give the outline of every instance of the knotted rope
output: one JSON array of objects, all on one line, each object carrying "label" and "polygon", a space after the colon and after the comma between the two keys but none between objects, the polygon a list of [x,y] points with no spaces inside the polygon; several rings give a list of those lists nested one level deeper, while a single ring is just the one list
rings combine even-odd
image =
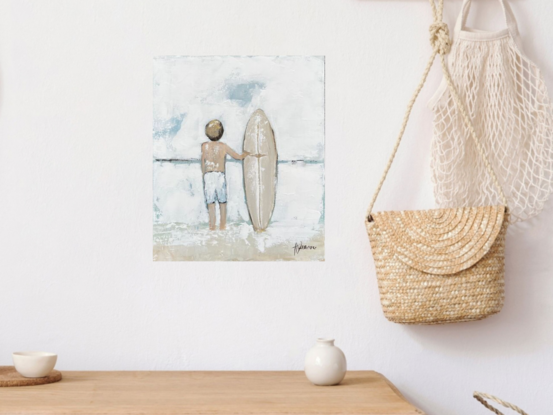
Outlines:
[{"label": "knotted rope", "polygon": [[372,220],[372,210],[395,157],[406,128],[413,107],[425,83],[436,56],[439,55],[444,76],[451,93],[467,127],[480,155],[484,162],[486,168],[499,192],[503,205],[507,208],[507,200],[495,173],[492,168],[480,142],[477,136],[471,120],[451,78],[445,57],[449,52],[451,48],[451,43],[448,26],[443,21],[443,0],[429,0],[431,7],[434,20],[430,27],[430,41],[433,52],[424,70],[422,78],[413,95],[409,103],[403,120],[402,125],[391,155],[384,172],[367,210],[366,218],[370,223]]},{"label": "knotted rope", "polygon": [[432,46],[434,52],[441,55],[445,55],[449,53],[451,49],[451,41],[449,35],[449,30],[447,24],[443,22],[436,22],[431,25],[429,29],[430,33],[430,42]]}]

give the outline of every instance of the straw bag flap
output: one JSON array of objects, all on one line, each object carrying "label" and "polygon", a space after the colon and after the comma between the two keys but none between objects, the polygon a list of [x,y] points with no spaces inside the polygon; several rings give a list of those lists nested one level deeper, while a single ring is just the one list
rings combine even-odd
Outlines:
[{"label": "straw bag flap", "polygon": [[[505,206],[494,206],[470,207],[452,209],[441,209],[417,211],[392,211],[376,212],[372,214],[373,221],[366,224],[369,235],[379,235],[379,243],[385,245],[388,250],[392,250],[396,259],[407,266],[428,274],[441,275],[451,275],[470,268],[483,258],[493,245],[501,230],[505,216]],[[378,232],[374,232],[374,227],[378,228]]]}]

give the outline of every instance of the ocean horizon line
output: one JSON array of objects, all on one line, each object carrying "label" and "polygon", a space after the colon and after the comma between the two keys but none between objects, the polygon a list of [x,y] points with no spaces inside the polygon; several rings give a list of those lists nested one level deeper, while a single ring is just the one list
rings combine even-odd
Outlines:
[{"label": "ocean horizon line", "polygon": [[[166,158],[154,158],[152,162],[164,163],[162,162],[175,163],[177,164],[182,163],[200,163],[202,159],[180,159],[170,158],[172,159]],[[277,163],[282,164],[292,164],[296,163],[315,164],[324,164],[324,160],[308,160],[297,159],[293,160],[277,160]],[[227,159],[226,162],[237,163],[241,162],[243,160]]]}]

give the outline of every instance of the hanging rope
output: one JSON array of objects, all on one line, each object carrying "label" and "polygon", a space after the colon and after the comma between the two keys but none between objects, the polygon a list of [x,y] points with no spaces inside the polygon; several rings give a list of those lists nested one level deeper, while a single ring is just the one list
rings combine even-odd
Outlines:
[{"label": "hanging rope", "polygon": [[483,405],[490,410],[498,415],[502,415],[504,414],[486,402],[486,398],[487,399],[494,401],[502,405],[507,408],[511,409],[516,412],[522,415],[529,415],[518,407],[514,405],[504,401],[494,396],[478,392],[474,392],[473,397],[479,401]]},{"label": "hanging rope", "polygon": [[429,0],[431,7],[434,20],[429,29],[430,33],[430,41],[433,51],[424,70],[422,78],[408,104],[399,134],[396,140],[391,156],[367,210],[366,216],[369,221],[373,221],[371,214],[375,203],[395,157],[410,117],[412,109],[425,83],[436,56],[439,55],[442,68],[447,84],[472,138],[490,176],[499,193],[503,205],[507,207],[507,200],[502,188],[494,172],[478,138],[469,116],[454,86],[445,58],[451,49],[451,41],[449,35],[449,30],[447,24],[443,22],[443,0]]}]

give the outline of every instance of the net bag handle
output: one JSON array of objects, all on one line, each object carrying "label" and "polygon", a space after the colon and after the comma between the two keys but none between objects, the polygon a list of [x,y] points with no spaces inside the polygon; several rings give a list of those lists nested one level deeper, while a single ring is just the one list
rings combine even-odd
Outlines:
[{"label": "net bag handle", "polygon": [[[515,16],[507,0],[499,0],[504,16],[508,31],[519,47],[520,47],[520,39],[517,21]],[[472,0],[464,0],[458,17],[455,25],[454,34],[454,39],[458,38],[461,31],[465,28],[469,12],[472,4]]]},{"label": "net bag handle", "polygon": [[516,412],[522,415],[529,415],[520,408],[491,395],[479,392],[474,392],[473,397],[480,402],[480,403],[493,412],[498,415],[503,415],[503,413],[489,404],[486,400],[490,400],[500,404],[505,407],[511,409]]},{"label": "net bag handle", "polygon": [[409,102],[401,127],[392,152],[379,183],[370,203],[366,213],[366,219],[372,223],[372,211],[377,198],[393,162],[406,128],[413,107],[417,98],[425,83],[436,56],[440,54],[440,60],[444,77],[454,99],[456,105],[461,113],[465,126],[467,127],[487,170],[490,175],[495,186],[498,190],[503,205],[507,208],[507,200],[504,192],[478,138],[471,120],[463,103],[453,83],[446,61],[446,56],[449,52],[451,48],[451,41],[449,35],[449,29],[446,23],[442,21],[443,11],[443,0],[429,0],[434,20],[430,27],[430,41],[433,51],[423,73],[422,78]]}]

